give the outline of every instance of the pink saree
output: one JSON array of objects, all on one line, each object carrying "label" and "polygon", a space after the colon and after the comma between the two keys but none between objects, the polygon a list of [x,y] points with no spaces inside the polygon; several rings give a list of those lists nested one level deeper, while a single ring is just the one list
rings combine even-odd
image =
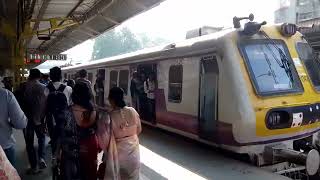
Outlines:
[{"label": "pink saree", "polygon": [[[138,180],[140,172],[140,163],[139,140],[137,134],[139,133],[138,129],[141,129],[141,125],[139,117],[136,111],[132,108],[124,107],[123,109],[116,111],[112,111],[109,116],[105,113],[99,118],[98,125],[98,129],[97,133],[101,149],[103,149],[106,157],[106,167],[105,171],[104,180]],[[111,123],[110,116],[112,120]]]},{"label": "pink saree", "polygon": [[4,151],[3,150],[1,146],[0,147],[0,179],[3,180],[21,180],[16,170],[11,164],[7,158]]}]

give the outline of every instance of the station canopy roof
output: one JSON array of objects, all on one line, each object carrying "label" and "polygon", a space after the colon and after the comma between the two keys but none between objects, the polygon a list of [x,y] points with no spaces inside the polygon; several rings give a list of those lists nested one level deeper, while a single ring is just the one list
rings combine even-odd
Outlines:
[{"label": "station canopy roof", "polygon": [[[95,37],[120,24],[126,20],[157,5],[164,0],[36,0],[33,11],[32,17],[35,21],[31,23],[31,27],[34,31],[44,29],[50,28],[50,22],[46,21],[38,21],[50,18],[59,17],[70,18],[80,22],[79,25],[68,27],[64,29],[45,33],[44,36],[50,36],[50,40],[39,40],[38,37],[44,34],[36,34],[34,35],[26,41],[29,54],[30,53],[38,53],[57,54],[65,51],[87,40]],[[59,24],[65,22],[60,20]]]}]

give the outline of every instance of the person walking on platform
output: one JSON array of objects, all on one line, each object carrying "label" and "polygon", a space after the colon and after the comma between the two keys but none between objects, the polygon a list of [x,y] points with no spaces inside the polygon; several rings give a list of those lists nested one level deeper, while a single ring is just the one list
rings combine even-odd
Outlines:
[{"label": "person walking on platform", "polygon": [[42,76],[40,80],[40,83],[44,84],[46,87],[48,85],[50,81],[49,76],[48,74],[42,74]]},{"label": "person walking on platform", "polygon": [[16,142],[13,135],[13,128],[18,129],[24,129],[27,125],[27,118],[24,113],[21,109],[14,95],[9,91],[5,89],[1,88],[0,89],[0,102],[1,106],[0,111],[0,145],[3,149],[8,159],[13,166],[15,166],[15,142]]},{"label": "person walking on platform", "polygon": [[75,81],[78,82],[82,82],[87,84],[90,88],[91,90],[91,83],[87,78],[88,74],[86,70],[85,69],[81,69],[78,73],[79,74],[79,78]]},{"label": "person walking on platform", "polygon": [[[37,69],[31,69],[30,72],[29,78],[25,85],[24,91],[24,95],[23,99],[25,107],[23,109],[29,121],[26,128],[24,132],[26,144],[26,147],[30,165],[31,167],[28,171],[29,174],[35,174],[39,172],[38,165],[39,163],[39,168],[43,169],[47,167],[45,160],[45,124],[44,119],[45,115],[46,99],[44,92],[45,86],[39,82],[41,76],[41,72]],[[34,146],[34,134],[36,133],[38,140],[38,160]]]},{"label": "person walking on platform", "polygon": [[50,74],[49,74],[51,81],[47,86],[44,92],[45,96],[47,96],[47,109],[46,114],[47,124],[49,132],[49,135],[51,139],[51,145],[52,153],[54,153],[56,149],[56,143],[57,138],[60,133],[59,132],[65,121],[64,113],[71,104],[71,100],[72,88],[63,84],[61,81],[62,80],[62,76],[61,69],[58,67],[54,67],[50,69]]},{"label": "person walking on platform", "polygon": [[69,109],[66,115],[66,122],[61,134],[61,138],[59,138],[59,146],[61,150],[60,169],[61,175],[61,179],[68,180],[72,180],[76,179],[83,180],[97,180],[97,164],[98,144],[95,127],[96,121],[96,111],[94,110],[94,106],[92,97],[90,93],[90,90],[86,83],[82,82],[77,82],[74,87],[72,95],[72,99],[73,105]]},{"label": "person walking on platform", "polygon": [[[56,90],[62,85],[64,85],[65,84],[61,82],[62,80],[62,73],[61,68],[57,67],[54,67],[50,69],[50,73],[49,74],[51,82],[48,85],[52,84]],[[66,86],[66,88],[64,88],[63,92],[65,95],[66,96],[68,105],[71,105],[71,100],[72,88],[70,86]],[[45,95],[48,96],[50,92],[50,91],[47,85],[47,88],[45,90]]]},{"label": "person walking on platform", "polygon": [[138,180],[140,171],[140,162],[139,141],[138,136],[141,132],[141,122],[138,114],[135,109],[131,107],[127,107],[124,100],[124,92],[120,87],[115,87],[110,90],[109,95],[109,101],[113,109],[110,113],[110,116],[105,115],[104,118],[99,119],[97,125],[97,133],[100,147],[104,150],[105,156],[105,167],[104,180]]},{"label": "person walking on platform", "polygon": [[67,83],[67,86],[71,86],[69,87],[74,88],[75,84],[75,81],[73,79],[69,79]]},{"label": "person walking on platform", "polygon": [[85,83],[89,88],[90,89],[90,93],[92,97],[92,98],[95,102],[94,98],[95,100],[92,88],[91,84],[92,85],[91,81],[88,80],[88,72],[84,69],[82,69],[78,72],[79,76],[79,77],[76,81],[76,83],[81,82]]}]

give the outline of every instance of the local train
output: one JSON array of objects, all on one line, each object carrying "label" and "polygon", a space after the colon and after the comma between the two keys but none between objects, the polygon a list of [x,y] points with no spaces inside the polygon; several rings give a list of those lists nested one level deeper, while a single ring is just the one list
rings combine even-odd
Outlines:
[{"label": "local train", "polygon": [[[102,75],[105,90],[104,97],[106,102],[109,89],[114,86],[118,86],[125,90],[127,103],[131,103],[130,87],[133,71],[142,74],[154,73],[156,77],[155,101],[156,105],[156,121],[152,125],[196,140],[238,153],[247,154],[256,165],[269,167],[272,172],[290,168],[292,164],[303,165],[310,176],[318,173],[320,160],[318,151],[319,145],[320,113],[320,65],[307,42],[294,24],[271,25],[253,22],[253,15],[246,18],[234,18],[234,28],[220,31],[180,42],[127,54],[89,62],[74,66],[63,68],[64,78],[72,78],[81,69],[86,69],[89,73],[89,79],[94,86],[97,75]],[[250,19],[242,28],[239,22],[243,19]],[[143,123],[151,124],[144,118]]]}]

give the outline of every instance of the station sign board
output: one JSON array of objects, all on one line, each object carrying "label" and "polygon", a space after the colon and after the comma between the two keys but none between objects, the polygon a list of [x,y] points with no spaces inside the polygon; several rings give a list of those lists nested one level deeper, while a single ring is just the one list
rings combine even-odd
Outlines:
[{"label": "station sign board", "polygon": [[66,61],[67,59],[67,55],[65,54],[28,54],[26,58],[25,59],[25,64],[39,64],[46,61],[52,61],[50,60],[59,61]]},{"label": "station sign board", "polygon": [[53,60],[66,61],[67,59],[67,55],[65,54],[29,54],[27,59],[34,60],[34,59],[38,59],[44,61],[49,60]]}]

